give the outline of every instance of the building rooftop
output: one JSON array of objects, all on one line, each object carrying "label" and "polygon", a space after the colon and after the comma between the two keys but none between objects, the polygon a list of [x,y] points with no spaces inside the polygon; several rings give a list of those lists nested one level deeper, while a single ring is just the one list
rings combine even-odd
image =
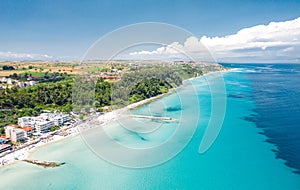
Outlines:
[{"label": "building rooftop", "polygon": [[16,128],[12,130],[12,132],[21,133],[22,132],[23,133],[25,131],[20,128]]},{"label": "building rooftop", "polygon": [[32,131],[33,129],[33,127],[23,126],[25,127],[22,127],[23,130],[27,132],[28,131]]},{"label": "building rooftop", "polygon": [[16,124],[7,124],[9,125],[5,125],[8,126],[18,128],[20,126]]},{"label": "building rooftop", "polygon": [[6,141],[11,140],[8,138],[6,138],[6,136],[0,136],[0,138]]}]

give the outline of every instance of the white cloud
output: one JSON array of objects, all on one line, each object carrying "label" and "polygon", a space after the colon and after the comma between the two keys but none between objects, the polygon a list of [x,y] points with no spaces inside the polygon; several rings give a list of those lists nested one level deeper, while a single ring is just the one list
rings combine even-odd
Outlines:
[{"label": "white cloud", "polygon": [[259,62],[260,61],[291,61],[295,62],[299,58],[300,46],[300,17],[291,21],[279,22],[272,22],[267,25],[260,25],[248,28],[243,29],[239,31],[235,34],[223,37],[214,37],[210,38],[205,36],[203,36],[200,40],[213,54],[218,60],[242,60],[244,58],[246,62],[249,61]]},{"label": "white cloud", "polygon": [[0,59],[3,60],[46,60],[51,59],[54,57],[46,54],[36,54],[22,53],[6,52],[0,52]]},{"label": "white cloud", "polygon": [[193,37],[188,38],[183,45],[181,43],[175,42],[165,47],[158,48],[152,51],[146,51],[134,52],[129,55],[133,56],[148,57],[160,55],[161,56],[165,56],[169,58],[173,56],[178,56],[178,50],[189,54],[198,55],[198,57],[208,56],[205,52],[203,45],[210,51],[217,61],[222,62],[300,62],[300,17],[293,20],[282,22],[272,22],[267,25],[259,25],[248,28],[245,28],[239,31],[235,34],[221,37],[210,37],[204,36],[199,39]]},{"label": "white cloud", "polygon": [[202,59],[211,61],[212,59],[210,54],[207,50],[199,41],[200,40],[195,37],[188,37],[184,43],[185,44],[181,44],[178,42],[174,42],[168,45],[161,47],[158,48],[152,51],[138,51],[129,53],[129,57],[130,55],[132,59],[187,59],[191,58],[195,60],[199,60],[200,56]]}]

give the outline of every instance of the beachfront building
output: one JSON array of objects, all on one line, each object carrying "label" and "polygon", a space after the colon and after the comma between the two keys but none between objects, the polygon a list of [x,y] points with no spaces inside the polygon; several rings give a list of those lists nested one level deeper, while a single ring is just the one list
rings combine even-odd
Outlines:
[{"label": "beachfront building", "polygon": [[70,117],[69,114],[61,114],[61,118],[62,117],[64,123],[70,121]]},{"label": "beachfront building", "polygon": [[5,134],[7,139],[10,139],[11,137],[11,131],[14,129],[19,127],[19,126],[14,124],[10,124],[6,126],[5,127]]},{"label": "beachfront building", "polygon": [[62,126],[63,124],[64,123],[62,118],[58,116],[57,116],[53,118],[54,124],[56,126]]},{"label": "beachfront building", "polygon": [[52,120],[53,121],[49,120],[38,120],[37,122],[36,120],[35,126],[36,132],[41,133],[45,133],[49,131],[53,126],[54,128],[54,121]]},{"label": "beachfront building", "polygon": [[25,126],[21,128],[23,129],[25,134],[25,138],[30,138],[32,135],[34,131],[34,128],[33,127]]},{"label": "beachfront building", "polygon": [[24,128],[28,131],[26,131],[23,129],[19,128],[19,126],[17,125],[9,124],[11,125],[7,125],[5,128],[6,139],[10,139],[12,142],[16,142],[21,140],[25,140],[27,138],[27,134],[30,135],[32,134],[33,130],[33,128],[29,127]]},{"label": "beachfront building", "polygon": [[[28,127],[33,128],[33,132],[41,133],[45,133],[49,131],[50,129],[56,125],[58,126],[62,126],[62,125],[70,120],[70,118],[69,114],[65,114],[59,113],[61,114],[47,113],[43,113],[36,117],[24,117],[18,118],[18,124],[22,127]],[[31,129],[27,132],[31,133]],[[28,134],[29,136],[32,134]],[[25,132],[27,133],[26,129]],[[28,129],[30,128],[25,128]]]},{"label": "beachfront building", "polygon": [[35,117],[31,117],[28,116],[24,117],[18,118],[18,125],[22,127],[26,126],[33,127],[34,127],[34,123]]},{"label": "beachfront building", "polygon": [[51,119],[54,121],[54,125],[58,126],[62,126],[62,125],[70,120],[70,118],[68,114],[61,114],[57,115]]},{"label": "beachfront building", "polygon": [[10,125],[6,125],[8,126],[5,126],[5,132],[6,138],[9,138],[10,140],[11,136],[11,132],[15,127]]},{"label": "beachfront building", "polygon": [[16,128],[15,128],[11,130],[10,135],[11,135],[10,138],[12,142],[16,142],[21,140],[25,140],[25,134],[24,130]]}]

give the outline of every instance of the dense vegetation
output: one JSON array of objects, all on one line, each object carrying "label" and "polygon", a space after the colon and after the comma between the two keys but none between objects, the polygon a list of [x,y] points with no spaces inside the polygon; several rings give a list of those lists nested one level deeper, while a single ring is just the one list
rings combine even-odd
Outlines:
[{"label": "dense vegetation", "polygon": [[136,72],[132,72],[125,74],[121,80],[113,84],[112,89],[112,104],[117,107],[121,107],[125,105],[158,95],[167,92],[171,88],[176,87],[182,84],[182,78],[180,74],[180,70],[176,69],[175,67],[171,69],[172,68],[166,67],[158,66],[153,68],[145,69]]},{"label": "dense vegetation", "polygon": [[[17,123],[17,118],[24,116],[35,116],[39,114],[44,110],[56,110],[64,112],[77,111],[84,111],[88,112],[95,108],[99,111],[105,106],[119,107],[167,92],[171,88],[181,85],[183,79],[201,74],[201,69],[188,66],[175,66],[171,67],[163,66],[157,66],[141,69],[131,68],[129,72],[125,73],[120,81],[106,81],[101,78],[97,79],[90,78],[89,76],[76,76],[71,79],[71,76],[57,73],[52,74],[44,73],[40,78],[40,83],[34,86],[23,88],[11,88],[0,90],[0,134],[4,133],[3,127],[10,123]],[[10,77],[20,80],[22,80],[31,75],[27,73],[19,75],[15,74]],[[60,80],[56,80],[58,76]]]},{"label": "dense vegetation", "polygon": [[73,107],[75,111],[84,110],[88,111],[92,107],[96,108],[101,110],[101,107],[107,106],[111,106],[114,108],[119,108],[129,104],[135,102],[158,95],[164,93],[168,92],[170,88],[176,87],[182,84],[182,75],[181,70],[175,67],[172,68],[160,66],[156,66],[158,67],[145,68],[133,72],[129,72],[123,75],[121,80],[111,83],[107,82],[102,79],[95,80],[91,79],[86,76],[78,77],[75,81],[73,88]]},{"label": "dense vegetation", "polygon": [[10,66],[4,65],[3,67],[2,65],[2,70],[14,70],[16,69],[12,66]]}]

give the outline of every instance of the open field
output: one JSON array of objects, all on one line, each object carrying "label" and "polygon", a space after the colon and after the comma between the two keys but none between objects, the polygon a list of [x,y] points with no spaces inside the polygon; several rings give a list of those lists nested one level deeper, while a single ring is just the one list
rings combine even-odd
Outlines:
[{"label": "open field", "polygon": [[[61,73],[74,74],[93,73],[97,73],[101,72],[103,68],[126,68],[130,65],[139,63],[139,64],[151,66],[154,63],[158,63],[158,61],[89,61],[86,63],[81,63],[78,61],[67,61],[63,62],[49,61],[13,61],[15,62],[7,61],[0,61],[0,77],[8,76],[14,74],[14,73],[19,74],[25,73],[32,74],[32,76],[37,76],[42,75],[47,72],[50,73]],[[3,70],[2,67],[4,66],[11,66],[15,68],[15,70]]]},{"label": "open field", "polygon": [[[71,63],[49,62],[41,62],[35,61],[37,62],[0,62],[0,68],[1,66],[0,75],[1,77],[6,76],[12,75],[14,73],[20,74],[23,73],[30,73],[34,76],[38,76],[39,74],[47,72],[50,73],[58,72],[61,73],[76,74],[78,71],[78,67],[76,67],[76,65],[78,66],[79,64],[75,62]],[[3,65],[12,66],[16,69],[14,70],[2,70]]]},{"label": "open field", "polygon": [[[19,74],[24,73],[32,74],[32,76],[38,76],[42,74],[47,72],[49,73],[53,73],[57,72],[59,73],[76,74],[80,74],[86,72],[91,73],[95,72],[99,72],[99,68],[101,68],[107,66],[107,62],[96,62],[88,65],[81,64],[78,62],[47,62],[37,61],[33,61],[31,62],[0,62],[0,77],[8,76],[13,74],[15,73]],[[8,66],[12,66],[16,69],[14,70],[4,70],[1,68],[5,65]]]}]

